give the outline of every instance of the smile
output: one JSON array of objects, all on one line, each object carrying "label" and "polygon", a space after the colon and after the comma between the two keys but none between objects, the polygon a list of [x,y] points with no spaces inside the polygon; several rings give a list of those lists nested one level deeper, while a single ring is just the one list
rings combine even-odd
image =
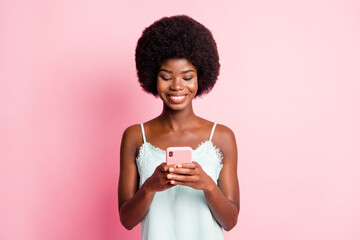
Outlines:
[{"label": "smile", "polygon": [[168,95],[168,96],[173,103],[177,103],[178,104],[184,102],[187,96],[188,95]]}]

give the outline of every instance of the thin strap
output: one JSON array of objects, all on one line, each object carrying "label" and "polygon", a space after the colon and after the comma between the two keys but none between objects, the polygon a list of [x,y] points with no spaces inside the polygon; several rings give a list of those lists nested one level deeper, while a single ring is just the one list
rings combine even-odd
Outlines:
[{"label": "thin strap", "polygon": [[146,142],[146,140],[144,128],[143,123],[141,123],[141,127],[143,139],[144,142]]},{"label": "thin strap", "polygon": [[210,142],[212,138],[215,130],[216,125],[218,124],[216,123],[214,123],[210,136],[209,140]]}]

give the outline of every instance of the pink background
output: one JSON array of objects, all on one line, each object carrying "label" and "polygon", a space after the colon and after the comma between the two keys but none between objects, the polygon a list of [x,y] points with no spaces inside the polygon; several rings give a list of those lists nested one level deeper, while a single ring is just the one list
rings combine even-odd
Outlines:
[{"label": "pink background", "polygon": [[238,224],[231,232],[225,232],[225,239],[277,240],[360,239],[360,66],[360,2],[355,0],[297,1],[209,1],[58,1],[9,1],[0,0],[0,158],[0,240],[75,239],[140,239],[139,226],[131,231],[125,230],[120,223],[117,210],[117,185],[119,170],[119,149],[122,132],[129,125],[146,121],[160,113],[162,105],[160,100],[142,92],[137,81],[134,58],[136,42],[144,28],[160,17],[183,13],[190,15],[211,29],[218,44],[222,67],[218,82],[211,93],[195,102],[195,110],[200,116],[230,126],[236,134],[239,153],[238,171],[241,190],[241,211]]}]

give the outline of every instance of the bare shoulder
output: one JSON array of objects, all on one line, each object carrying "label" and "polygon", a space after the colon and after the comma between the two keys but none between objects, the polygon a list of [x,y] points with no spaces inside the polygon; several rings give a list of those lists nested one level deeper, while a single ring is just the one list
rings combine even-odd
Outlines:
[{"label": "bare shoulder", "polygon": [[237,151],[236,138],[234,133],[230,128],[226,126],[221,124],[217,124],[213,137],[213,143],[218,147],[219,147],[223,154],[225,159],[227,159],[227,156],[231,156],[231,158],[233,158],[237,156]]},{"label": "bare shoulder", "polygon": [[121,148],[126,148],[129,150],[134,152],[135,153],[142,143],[142,135],[141,128],[140,124],[136,124],[128,127],[127,127],[123,133],[122,140]]},{"label": "bare shoulder", "polygon": [[229,143],[235,141],[235,135],[233,131],[228,127],[224,125],[220,124],[217,124],[216,127],[216,129],[214,133],[214,140],[223,141],[221,142]]},{"label": "bare shoulder", "polygon": [[133,125],[132,125],[126,128],[124,131],[123,135],[125,135],[131,137],[131,135],[138,135],[140,134],[141,136],[141,125],[139,124],[135,124]]}]

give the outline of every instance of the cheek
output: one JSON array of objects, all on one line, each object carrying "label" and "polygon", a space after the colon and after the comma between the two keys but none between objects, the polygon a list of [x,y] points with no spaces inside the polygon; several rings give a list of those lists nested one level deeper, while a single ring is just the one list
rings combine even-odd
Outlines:
[{"label": "cheek", "polygon": [[197,79],[189,83],[188,88],[192,90],[193,92],[197,92],[198,88],[198,83]]},{"label": "cheek", "polygon": [[164,91],[166,91],[168,87],[168,83],[164,81],[158,79],[157,82],[157,90],[158,96],[162,97],[160,96],[162,96]]},{"label": "cheek", "polygon": [[157,91],[159,95],[161,93],[163,88],[163,83],[162,85],[159,79],[157,79]]}]

